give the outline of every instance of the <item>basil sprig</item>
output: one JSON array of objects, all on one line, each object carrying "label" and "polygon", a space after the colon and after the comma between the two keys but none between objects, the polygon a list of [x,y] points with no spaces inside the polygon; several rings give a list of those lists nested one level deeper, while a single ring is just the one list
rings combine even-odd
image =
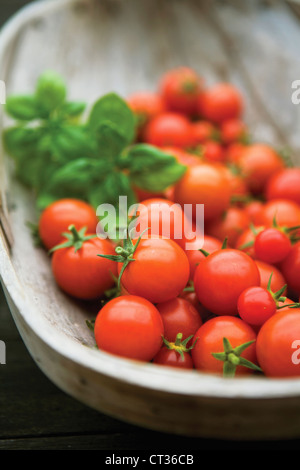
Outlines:
[{"label": "basil sprig", "polygon": [[7,153],[14,158],[16,165],[16,173],[19,179],[36,192],[38,209],[43,209],[55,200],[65,197],[76,197],[87,201],[95,207],[104,203],[110,203],[117,207],[120,195],[128,197],[128,204],[136,202],[133,186],[149,191],[160,192],[179,180],[186,170],[185,166],[177,162],[174,156],[168,154],[153,146],[135,143],[136,121],[133,113],[123,99],[114,93],[106,94],[93,105],[85,123],[82,119],[82,114],[86,108],[85,103],[67,100],[67,90],[63,79],[53,71],[47,71],[38,79],[34,94],[7,97],[6,113],[16,121],[15,125],[5,130],[3,134],[4,145]]}]

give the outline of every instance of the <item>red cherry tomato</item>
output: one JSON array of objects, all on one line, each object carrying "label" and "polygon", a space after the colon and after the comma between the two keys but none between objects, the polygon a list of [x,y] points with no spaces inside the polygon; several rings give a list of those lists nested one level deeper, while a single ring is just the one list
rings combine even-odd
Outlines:
[{"label": "red cherry tomato", "polygon": [[187,242],[189,243],[188,249],[185,250],[187,256],[190,264],[190,279],[193,280],[196,268],[201,261],[205,259],[205,255],[199,250],[202,249],[209,253],[212,253],[222,248],[222,241],[212,236],[205,234],[204,237],[196,237],[191,241]]},{"label": "red cherry tomato", "polygon": [[240,250],[248,254],[251,258],[255,258],[254,242],[257,235],[260,231],[264,229],[264,227],[258,226],[254,226],[249,228],[248,228],[242,232],[242,234],[238,237],[234,246],[235,248]]},{"label": "red cherry tomato", "polygon": [[175,146],[182,148],[189,147],[193,144],[193,139],[191,125],[188,119],[179,113],[170,112],[168,113],[164,113],[152,119],[146,126],[143,136],[143,140],[147,143],[158,147]]},{"label": "red cherry tomato", "polygon": [[[194,347],[191,352],[195,368],[205,372],[218,373],[222,373],[223,369],[223,362],[215,358],[211,353],[219,353],[224,351],[223,338],[226,337],[229,341],[232,347],[234,348],[248,342],[256,340],[256,334],[252,328],[245,322],[239,318],[227,316],[213,318],[204,323],[196,333],[193,339],[197,340]],[[255,364],[257,362],[256,357],[255,343],[248,346],[240,356]],[[250,374],[254,370],[241,366],[237,366],[236,371],[236,375]]]},{"label": "red cherry tomato", "polygon": [[259,143],[257,143],[246,146],[243,151],[238,163],[245,178],[247,184],[252,193],[257,194],[262,193],[269,178],[284,167],[284,163],[281,157],[273,148],[268,145]]},{"label": "red cherry tomato", "polygon": [[203,118],[216,123],[220,123],[229,119],[239,117],[243,110],[243,99],[236,87],[228,83],[219,83],[204,91],[199,95],[198,108],[200,114]]},{"label": "red cherry tomato", "polygon": [[257,214],[257,219],[258,223],[267,227],[272,227],[274,223],[274,217],[278,226],[285,227],[292,227],[300,225],[300,207],[295,202],[283,199],[277,199],[275,200],[271,200],[264,204],[259,214]]},{"label": "red cherry tomato", "polygon": [[136,92],[131,94],[126,100],[128,105],[136,116],[138,132],[140,133],[144,128],[147,123],[156,116],[162,114],[165,110],[165,105],[162,99],[159,94],[148,91],[143,91],[141,92]]},{"label": "red cherry tomato", "polygon": [[204,204],[204,219],[207,220],[220,216],[230,205],[231,190],[230,184],[222,169],[215,165],[208,163],[204,163],[189,168],[178,183],[175,185],[174,196],[176,202],[183,206],[185,204],[191,204],[195,210],[196,204]]},{"label": "red cherry tomato", "polygon": [[194,145],[204,144],[206,142],[212,140],[215,136],[217,139],[218,135],[218,131],[215,125],[208,121],[200,120],[201,121],[192,122],[192,127],[193,139]]},{"label": "red cherry tomato", "polygon": [[290,200],[300,205],[300,168],[285,168],[272,176],[268,181],[265,192],[267,200],[279,199],[283,199]]},{"label": "red cherry tomato", "polygon": [[211,140],[207,140],[206,142],[202,144],[201,149],[201,153],[204,159],[208,162],[223,162],[225,159],[225,153],[223,148],[221,144],[218,142]]},{"label": "red cherry tomato", "polygon": [[156,306],[161,315],[164,326],[164,336],[169,342],[174,342],[178,333],[182,333],[182,337],[185,339],[194,334],[202,324],[202,319],[195,307],[187,300],[179,296],[168,301],[156,304]]},{"label": "red cherry tomato", "polygon": [[226,147],[225,154],[225,160],[230,164],[238,165],[239,161],[246,146],[245,144],[239,142],[235,142],[230,144],[229,143]]},{"label": "red cherry tomato", "polygon": [[168,349],[166,347],[162,347],[153,360],[154,364],[183,369],[193,369],[193,361],[191,355],[187,352],[183,352],[183,355],[179,354],[176,350]]},{"label": "red cherry tomato", "polygon": [[278,263],[284,260],[289,253],[292,247],[291,241],[287,234],[282,231],[275,228],[268,228],[261,231],[256,235],[254,245],[255,257],[267,263],[274,264]]},{"label": "red cherry tomato", "polygon": [[[93,238],[87,240],[83,240],[80,248],[76,250],[74,245],[67,247],[58,249],[53,253],[52,262],[52,269],[54,277],[57,283],[62,290],[73,297],[85,300],[91,300],[103,295],[105,291],[114,286],[117,273],[117,267],[115,262],[108,259],[101,258],[97,256],[100,252],[106,255],[114,255],[114,247],[111,242],[105,239]],[[78,243],[77,236],[73,243]]]},{"label": "red cherry tomato", "polygon": [[300,320],[299,322],[300,309],[295,309],[291,308],[287,310],[279,311],[268,320],[261,328],[258,334],[256,348],[258,361],[264,373],[268,377],[291,377],[300,376]]},{"label": "red cherry tomato", "polygon": [[86,202],[76,199],[61,199],[49,205],[42,213],[39,222],[39,235],[45,247],[49,250],[61,242],[63,237],[61,233],[67,232],[70,225],[74,225],[78,229],[85,227],[87,228],[87,232],[96,233],[97,225],[99,221],[96,215],[95,209]]},{"label": "red cherry tomato", "polygon": [[228,240],[228,244],[233,247],[235,246],[237,240],[241,233],[249,227],[250,221],[247,214],[243,209],[233,206],[228,208],[226,212],[219,218],[213,221],[206,226],[206,230],[209,235],[219,239],[223,241],[226,237]]},{"label": "red cherry tomato", "polygon": [[[134,261],[130,261],[123,273],[121,278],[122,284],[129,294],[143,297],[153,303],[157,303],[172,299],[180,294],[187,284],[189,277],[189,262],[185,253],[179,245],[172,240],[159,238],[150,238],[148,239],[141,239],[134,253]],[[124,263],[119,263],[118,272],[120,273]]]},{"label": "red cherry tomato", "polygon": [[224,144],[230,144],[247,138],[247,127],[244,122],[240,119],[232,118],[234,119],[229,119],[221,123],[221,139]]},{"label": "red cherry tomato", "polygon": [[260,277],[258,269],[254,261],[246,254],[240,251],[233,249],[221,249],[209,255],[200,263],[196,269],[194,279],[194,285],[197,296],[201,304],[214,314],[219,315],[237,315],[237,302],[240,295],[246,288],[260,285]]},{"label": "red cherry tomato", "polygon": [[169,71],[163,75],[160,85],[160,93],[164,102],[168,110],[183,113],[183,114],[192,115],[196,114],[197,108],[197,99],[204,82],[193,69],[186,67],[179,67]]},{"label": "red cherry tomato", "polygon": [[[259,269],[261,282],[260,283],[261,287],[267,288],[268,284],[271,275],[272,273],[271,285],[270,287],[273,292],[276,292],[286,285],[287,283],[283,275],[279,269],[273,265],[264,262],[259,260],[255,260],[255,263]],[[285,295],[286,291],[282,294]]]},{"label": "red cherry tomato", "polygon": [[261,325],[267,321],[271,316],[275,314],[277,309],[276,302],[273,297],[271,293],[266,289],[259,286],[254,286],[256,287],[251,287],[242,292],[238,300],[238,312],[241,318],[247,323],[251,325]]},{"label": "red cherry tomato", "polygon": [[280,265],[280,269],[287,283],[290,290],[296,295],[300,295],[300,242],[297,242],[292,248],[288,255]]},{"label": "red cherry tomato", "polygon": [[94,329],[96,343],[98,348],[109,353],[127,358],[143,361],[151,361],[161,348],[164,331],[162,320],[158,311],[154,305],[145,299],[140,297],[128,295],[115,298],[107,303],[99,312],[96,318]]}]

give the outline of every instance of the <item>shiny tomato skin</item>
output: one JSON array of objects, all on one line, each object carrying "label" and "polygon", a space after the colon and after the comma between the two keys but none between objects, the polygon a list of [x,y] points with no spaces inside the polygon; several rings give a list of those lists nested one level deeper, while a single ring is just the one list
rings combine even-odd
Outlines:
[{"label": "shiny tomato skin", "polygon": [[227,145],[232,143],[237,142],[247,137],[247,127],[244,122],[240,119],[232,118],[234,119],[229,119],[221,123],[221,139],[223,143]]},{"label": "shiny tomato skin", "polygon": [[205,234],[203,239],[202,237],[198,238],[196,236],[194,240],[188,242],[189,244],[188,249],[185,250],[187,256],[190,264],[190,279],[193,280],[196,269],[198,265],[206,256],[198,249],[202,249],[209,253],[212,253],[222,248],[222,241],[215,237]]},{"label": "shiny tomato skin", "polygon": [[137,296],[125,295],[114,299],[105,304],[96,317],[94,329],[96,343],[99,349],[118,356],[143,361],[151,361],[161,348],[164,331],[163,324],[159,313],[155,306],[145,299]]},{"label": "shiny tomato skin", "polygon": [[197,296],[201,304],[214,314],[219,315],[237,315],[237,304],[239,296],[246,288],[260,285],[260,277],[258,269],[254,261],[246,254],[240,251],[233,249],[221,249],[208,256],[200,263],[196,269],[194,279],[194,285]]},{"label": "shiny tomato skin", "polygon": [[251,325],[257,325],[259,326],[266,322],[270,317],[276,313],[276,303],[271,294],[268,290],[260,286],[254,286],[256,287],[251,287],[242,292],[238,300],[238,311],[241,318],[247,323]]},{"label": "shiny tomato skin", "polygon": [[98,254],[113,255],[115,254],[114,246],[107,240],[95,238],[84,242],[81,248],[76,253],[74,247],[62,248],[54,252],[51,260],[52,270],[55,279],[60,288],[67,294],[79,299],[86,300],[91,300],[100,297],[107,290],[115,285],[114,277],[117,278],[117,264],[113,261],[99,257]]},{"label": "shiny tomato skin", "polygon": [[[250,325],[239,318],[230,316],[223,316],[219,317],[215,317],[209,320],[201,326],[195,335],[196,343],[191,352],[195,368],[204,372],[215,373],[222,374],[223,368],[223,362],[218,360],[212,356],[212,353],[223,352],[223,337],[227,338],[233,348],[250,341],[256,341],[256,334]],[[256,357],[255,342],[243,351],[241,356],[253,363],[257,362]],[[245,367],[239,366],[236,369],[236,375],[250,374],[254,372]]]},{"label": "shiny tomato skin", "polygon": [[183,298],[177,297],[168,301],[156,304],[156,306],[161,315],[164,326],[164,335],[167,340],[171,342],[174,342],[178,333],[182,333],[182,338],[183,340],[192,335],[197,331],[202,324],[202,319],[195,307],[187,300]]},{"label": "shiny tomato skin", "polygon": [[185,116],[178,113],[168,112],[155,117],[146,125],[143,135],[144,142],[158,147],[173,146],[183,148],[191,146],[193,142],[192,130],[190,122]]},{"label": "shiny tomato skin", "polygon": [[243,151],[241,157],[238,162],[247,184],[253,194],[258,194],[263,193],[266,185],[270,177],[280,170],[284,168],[284,162],[280,156],[271,146],[260,143],[254,143],[254,144],[246,146]]},{"label": "shiny tomato skin", "polygon": [[202,144],[201,149],[201,154],[202,154],[205,161],[214,163],[215,162],[224,162],[225,160],[225,154],[224,149],[220,143],[213,140],[207,140],[206,142]]},{"label": "shiny tomato skin", "polygon": [[143,238],[147,238],[151,235],[157,235],[172,239],[181,246],[183,247],[184,231],[190,226],[190,222],[186,217],[180,205],[166,199],[160,198],[150,198],[140,202],[136,210],[136,229],[139,234],[145,231]]},{"label": "shiny tomato skin", "polygon": [[203,81],[196,72],[196,71],[188,67],[183,66],[170,70],[163,75],[159,85],[160,94],[168,110],[185,114],[191,116],[197,113],[197,99],[203,85]]},{"label": "shiny tomato skin", "polygon": [[174,156],[178,162],[184,165],[189,166],[193,166],[197,164],[199,164],[200,160],[199,157],[184,150],[184,149],[176,147],[167,146],[165,147],[161,147],[161,151],[162,150],[167,153]]},{"label": "shiny tomato skin", "polygon": [[96,215],[95,209],[86,202],[76,199],[65,198],[56,201],[50,204],[42,213],[39,222],[39,235],[45,247],[49,250],[60,243],[61,243],[63,237],[61,233],[67,232],[70,225],[74,225],[78,230],[83,227],[87,227],[87,232],[96,233],[97,225],[99,221]]},{"label": "shiny tomato skin", "polygon": [[300,205],[300,168],[285,168],[275,174],[269,179],[265,190],[266,198],[267,200],[280,199],[285,199],[293,201],[299,205]]},{"label": "shiny tomato skin", "polygon": [[234,247],[238,238],[244,230],[245,230],[249,227],[250,221],[248,216],[246,212],[241,208],[232,206],[228,208],[225,212],[220,218],[216,219],[207,225],[206,230],[209,235],[213,237],[218,238],[223,241],[227,238],[229,246]]},{"label": "shiny tomato skin", "polygon": [[300,206],[294,202],[289,200],[283,199],[275,199],[267,202],[262,206],[261,210],[257,215],[257,221],[258,223],[267,227],[272,227],[274,222],[274,217],[276,218],[276,222],[278,226],[285,227],[292,227],[300,225]]},{"label": "shiny tomato skin", "polygon": [[298,241],[292,248],[289,254],[285,259],[280,265],[280,269],[288,285],[288,287],[292,292],[298,296],[300,295],[300,242]]},{"label": "shiny tomato skin", "polygon": [[291,377],[296,377],[300,376],[299,352],[297,355],[297,348],[299,351],[300,329],[300,322],[299,317],[300,313],[300,309],[284,309],[284,311],[279,311],[268,320],[261,328],[258,334],[256,346],[258,362],[264,373],[268,377],[278,378]]},{"label": "shiny tomato skin", "polygon": [[[172,240],[157,237],[146,239],[142,238],[134,254],[134,261],[130,262],[123,272],[122,279],[122,283],[125,289],[132,295],[141,296],[154,303],[166,301],[178,296],[185,287],[189,279],[189,262],[185,253],[181,247]],[[120,274],[122,263],[119,262],[118,270]]]},{"label": "shiny tomato skin", "polygon": [[194,369],[193,362],[191,355],[187,352],[183,352],[183,358],[179,353],[174,350],[166,348],[167,347],[162,347],[153,360],[154,364],[177,368],[182,369]]},{"label": "shiny tomato skin", "polygon": [[126,100],[128,105],[136,116],[137,120],[138,128],[143,128],[147,122],[153,118],[165,112],[165,106],[160,94],[149,91],[141,91],[130,94]]},{"label": "shiny tomato skin", "polygon": [[[271,275],[272,273],[271,286],[271,291],[276,292],[282,288],[286,284],[286,280],[281,271],[275,266],[265,262],[255,259],[255,263],[259,269],[261,282],[260,283],[261,287],[267,288],[268,284]],[[283,293],[285,296],[287,291],[285,290]]]},{"label": "shiny tomato skin", "polygon": [[[256,236],[255,232],[258,233],[265,228],[263,227],[254,225],[254,226],[246,229],[239,235],[234,246],[233,247],[246,253],[252,258],[255,259],[255,255],[254,244]],[[251,245],[249,246],[245,246],[249,244]]]},{"label": "shiny tomato skin", "polygon": [[243,99],[240,93],[234,85],[227,83],[219,83],[207,89],[199,95],[198,106],[198,110],[201,116],[205,119],[219,124],[222,122],[232,118],[236,118],[241,115],[244,106]]},{"label": "shiny tomato skin", "polygon": [[189,168],[178,183],[175,185],[174,196],[175,201],[182,205],[190,203],[195,211],[196,204],[204,204],[204,220],[210,220],[221,215],[230,205],[231,191],[230,184],[223,170],[216,165],[208,163],[204,163]]},{"label": "shiny tomato skin", "polygon": [[291,241],[287,234],[282,231],[275,228],[270,227],[259,232],[255,238],[254,246],[255,254],[256,258],[271,264],[279,263],[285,259],[289,253],[292,247]]}]

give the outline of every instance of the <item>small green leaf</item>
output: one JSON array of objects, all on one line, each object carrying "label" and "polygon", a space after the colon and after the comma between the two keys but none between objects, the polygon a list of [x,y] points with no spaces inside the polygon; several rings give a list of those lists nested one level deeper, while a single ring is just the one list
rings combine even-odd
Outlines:
[{"label": "small green leaf", "polygon": [[138,187],[150,191],[159,192],[164,190],[178,181],[183,175],[187,168],[181,164],[172,156],[160,150],[153,146],[145,144],[137,144],[130,148],[121,163],[128,168],[131,182]]},{"label": "small green leaf", "polygon": [[91,111],[88,123],[88,125],[92,132],[95,132],[102,123],[109,121],[116,127],[125,140],[126,144],[130,144],[133,140],[135,135],[135,123],[134,114],[123,99],[114,93],[109,93],[98,100],[94,105]]},{"label": "small green leaf", "polygon": [[119,132],[118,127],[109,121],[103,121],[97,128],[95,135],[97,143],[98,148],[97,153],[99,157],[113,161],[116,161],[119,155],[126,145],[126,138]]},{"label": "small green leaf", "polygon": [[82,102],[72,101],[68,101],[63,104],[60,110],[62,114],[71,117],[75,117],[79,116],[83,113],[86,108],[86,103]]},{"label": "small green leaf", "polygon": [[67,94],[65,82],[60,75],[53,71],[50,70],[43,73],[39,78],[37,82],[35,95],[37,100],[38,104],[45,113],[50,113],[58,107],[64,103]]},{"label": "small green leaf", "polygon": [[30,121],[41,117],[41,113],[36,99],[34,96],[26,95],[18,95],[7,97],[5,109],[7,114],[8,114],[13,118],[17,120],[24,121]]}]

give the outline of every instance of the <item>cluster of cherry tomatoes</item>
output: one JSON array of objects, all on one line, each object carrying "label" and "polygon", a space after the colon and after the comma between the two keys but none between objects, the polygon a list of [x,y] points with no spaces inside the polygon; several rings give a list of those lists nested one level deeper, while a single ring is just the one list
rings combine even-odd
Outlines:
[{"label": "cluster of cherry tomatoes", "polygon": [[[94,209],[83,201],[61,200],[50,205],[42,214],[39,225],[40,236],[46,248],[52,251],[52,270],[57,283],[67,294],[82,299],[108,298],[95,318],[94,332],[97,345],[101,350],[127,358],[180,368],[197,370],[229,376],[256,373],[272,377],[300,376],[300,354],[296,353],[300,340],[300,168],[287,166],[279,152],[269,144],[251,141],[248,129],[243,119],[244,99],[236,87],[225,82],[208,87],[193,69],[183,67],[170,71],[163,76],[156,92],[139,92],[128,97],[128,103],[137,118],[137,140],[156,146],[175,156],[187,169],[183,177],[162,194],[150,194],[139,188],[134,188],[142,208],[139,214],[139,222],[147,225],[147,236],[126,239],[118,243],[95,236],[98,221]],[[185,204],[204,204],[204,233],[195,234],[187,250],[185,238],[175,238],[175,223],[186,223],[183,208]],[[170,235],[167,239],[159,232],[167,216],[170,223]],[[168,212],[175,202],[177,207],[171,220]]]}]

